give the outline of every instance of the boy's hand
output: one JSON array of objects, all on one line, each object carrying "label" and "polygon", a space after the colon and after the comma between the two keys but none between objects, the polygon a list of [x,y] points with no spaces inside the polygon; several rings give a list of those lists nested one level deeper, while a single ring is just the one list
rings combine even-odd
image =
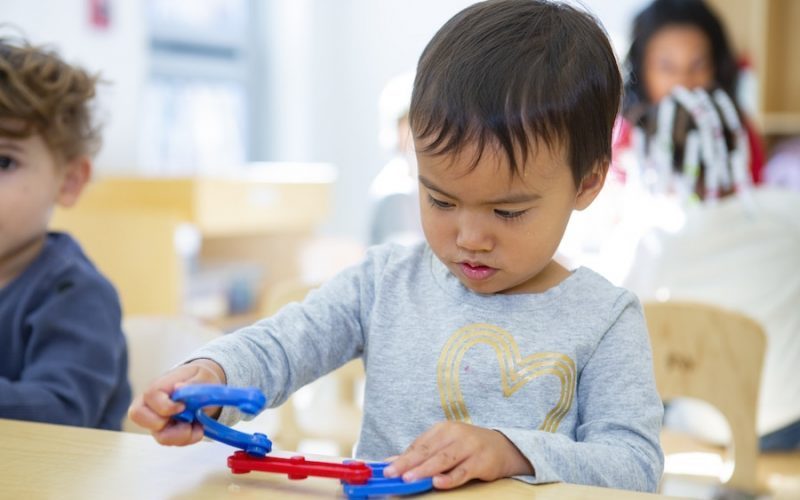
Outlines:
[{"label": "boy's hand", "polygon": [[384,471],[386,477],[402,476],[406,482],[426,477],[433,477],[433,486],[438,489],[447,489],[459,486],[474,478],[488,481],[518,475],[534,475],[534,467],[505,436],[497,431],[459,422],[446,421],[438,423],[415,440],[404,453],[395,459]]},{"label": "boy's hand", "polygon": [[[160,444],[181,446],[192,444],[201,440],[203,436],[203,428],[198,422],[189,423],[172,420],[171,416],[184,410],[185,405],[171,400],[171,394],[179,387],[191,384],[226,384],[225,373],[218,364],[208,359],[198,359],[169,371],[151,384],[145,392],[134,400],[128,412],[129,418],[138,425],[149,430],[153,436]],[[219,412],[219,408],[205,410],[210,413]]]}]

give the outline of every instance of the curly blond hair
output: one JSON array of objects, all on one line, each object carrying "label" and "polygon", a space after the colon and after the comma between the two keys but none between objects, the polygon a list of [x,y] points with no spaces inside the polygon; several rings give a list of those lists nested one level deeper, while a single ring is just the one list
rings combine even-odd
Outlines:
[{"label": "curly blond hair", "polygon": [[46,47],[35,46],[26,41],[0,37],[0,136],[25,138],[37,133],[41,135],[53,154],[63,161],[69,161],[81,155],[94,155],[100,147],[100,135],[99,126],[93,122],[91,103],[96,94],[97,75],[91,75],[81,68],[65,63],[56,52]]}]

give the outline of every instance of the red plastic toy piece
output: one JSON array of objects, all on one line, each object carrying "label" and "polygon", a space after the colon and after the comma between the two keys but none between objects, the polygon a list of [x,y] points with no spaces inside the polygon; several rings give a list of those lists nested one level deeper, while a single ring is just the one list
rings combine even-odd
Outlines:
[{"label": "red plastic toy piece", "polygon": [[243,451],[238,451],[228,457],[228,466],[234,474],[241,474],[253,471],[261,471],[287,474],[288,478],[294,480],[305,479],[309,476],[332,478],[340,479],[352,484],[365,484],[372,476],[372,470],[366,463],[356,461],[345,463],[337,463],[306,460],[304,456],[296,456],[289,458],[282,458],[269,456],[257,457],[249,455]]}]

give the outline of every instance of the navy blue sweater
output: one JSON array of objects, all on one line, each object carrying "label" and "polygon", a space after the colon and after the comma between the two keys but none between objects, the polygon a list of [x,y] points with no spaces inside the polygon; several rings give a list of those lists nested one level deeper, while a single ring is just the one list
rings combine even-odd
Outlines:
[{"label": "navy blue sweater", "polygon": [[127,377],[127,349],[121,326],[121,309],[116,291],[87,258],[77,243],[66,233],[49,233],[42,251],[21,275],[0,290],[0,418],[5,418],[119,430],[131,398],[131,392]]}]

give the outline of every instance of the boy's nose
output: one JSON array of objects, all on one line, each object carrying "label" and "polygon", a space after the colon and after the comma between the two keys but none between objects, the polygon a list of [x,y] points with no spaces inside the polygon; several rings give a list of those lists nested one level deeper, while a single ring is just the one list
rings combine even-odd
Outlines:
[{"label": "boy's nose", "polygon": [[485,252],[492,250],[492,240],[489,232],[485,230],[479,222],[462,217],[459,225],[456,243],[459,248],[472,252]]}]

